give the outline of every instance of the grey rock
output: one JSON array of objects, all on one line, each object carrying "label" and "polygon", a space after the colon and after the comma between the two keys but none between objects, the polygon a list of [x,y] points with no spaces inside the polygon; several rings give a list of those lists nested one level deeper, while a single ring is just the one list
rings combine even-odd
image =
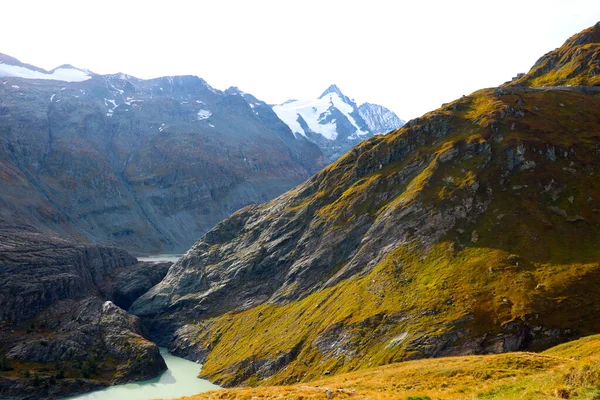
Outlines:
[{"label": "grey rock", "polygon": [[[13,230],[0,230],[0,350],[10,361],[33,362],[48,366],[38,374],[43,383],[58,373],[57,365],[66,370],[66,377],[50,388],[45,384],[35,386],[32,378],[25,378],[19,370],[20,378],[3,378],[0,372],[0,397],[11,396],[18,398],[56,398],[93,389],[107,385],[154,377],[166,368],[157,346],[145,339],[146,333],[138,317],[129,314],[112,302],[113,298],[133,301],[141,289],[149,286],[151,281],[161,280],[169,265],[156,265],[156,270],[148,271],[155,264],[137,263],[136,259],[123,250],[80,243],[33,231]],[[103,379],[92,381],[81,375],[84,362],[96,366]]]}]

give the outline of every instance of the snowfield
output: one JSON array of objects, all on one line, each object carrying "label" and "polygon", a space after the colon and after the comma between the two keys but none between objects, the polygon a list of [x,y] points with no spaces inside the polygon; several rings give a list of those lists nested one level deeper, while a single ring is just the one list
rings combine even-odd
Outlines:
[{"label": "snowfield", "polygon": [[1,63],[0,64],[0,77],[15,77],[27,79],[54,80],[69,82],[81,82],[92,78],[89,74],[81,70],[74,68],[58,68],[50,72],[45,72],[29,69],[25,67]]}]

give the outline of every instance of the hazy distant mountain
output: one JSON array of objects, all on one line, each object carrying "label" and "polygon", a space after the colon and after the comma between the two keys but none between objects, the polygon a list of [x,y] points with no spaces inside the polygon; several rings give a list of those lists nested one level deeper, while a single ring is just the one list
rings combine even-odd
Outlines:
[{"label": "hazy distant mountain", "polygon": [[301,100],[291,100],[273,107],[276,114],[287,124],[297,137],[305,137],[319,146],[332,162],[334,161],[360,141],[376,134],[386,133],[402,126],[405,122],[385,107],[369,103],[365,103],[358,107],[354,100],[342,93],[338,86],[332,84],[317,99]]},{"label": "hazy distant mountain", "polygon": [[145,80],[122,74],[100,75],[67,65],[48,71],[22,63],[11,57],[0,54],[0,226],[29,226],[96,242],[109,243],[140,251],[166,251],[183,250],[219,221],[247,204],[267,201],[300,183],[326,165],[326,159],[315,144],[302,137],[297,138],[265,103],[233,89],[223,92],[213,88],[200,78],[191,76],[169,77]]}]

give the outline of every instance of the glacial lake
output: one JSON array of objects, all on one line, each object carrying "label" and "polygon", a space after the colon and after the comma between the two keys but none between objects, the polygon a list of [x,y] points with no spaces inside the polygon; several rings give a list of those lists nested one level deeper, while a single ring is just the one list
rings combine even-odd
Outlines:
[{"label": "glacial lake", "polygon": [[174,263],[180,259],[183,255],[184,254],[159,254],[155,255],[150,255],[141,257],[137,257],[138,261],[149,262],[165,262],[169,261]]},{"label": "glacial lake", "polygon": [[169,399],[185,396],[189,396],[197,393],[220,389],[220,387],[206,380],[197,378],[201,369],[201,365],[169,354],[166,348],[160,348],[160,352],[166,363],[168,369],[158,377],[150,380],[108,387],[100,390],[62,399],[64,400],[115,400],[119,399],[132,400]]}]

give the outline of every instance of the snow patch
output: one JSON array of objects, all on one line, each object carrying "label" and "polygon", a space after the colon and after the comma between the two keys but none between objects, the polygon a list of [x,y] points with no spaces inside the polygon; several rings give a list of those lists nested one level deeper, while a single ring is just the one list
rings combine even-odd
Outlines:
[{"label": "snow patch", "polygon": [[52,73],[33,70],[25,67],[0,63],[0,76],[13,77],[28,79],[55,80],[69,82],[81,82],[92,78],[88,73],[87,73],[78,69],[72,68],[56,68]]},{"label": "snow patch", "polygon": [[50,102],[52,102],[54,98],[56,95],[57,94],[52,94],[50,98]]},{"label": "snow patch", "polygon": [[[116,101],[112,99],[108,99],[104,98],[104,100],[105,106],[109,108],[106,114],[107,117],[112,117],[117,106]],[[109,106],[112,105],[112,107]]]},{"label": "snow patch", "polygon": [[207,119],[213,114],[211,112],[207,110],[202,109],[197,112],[198,120],[202,120]]},{"label": "snow patch", "polygon": [[20,87],[17,85],[12,85],[11,87],[15,89],[19,89]]}]

